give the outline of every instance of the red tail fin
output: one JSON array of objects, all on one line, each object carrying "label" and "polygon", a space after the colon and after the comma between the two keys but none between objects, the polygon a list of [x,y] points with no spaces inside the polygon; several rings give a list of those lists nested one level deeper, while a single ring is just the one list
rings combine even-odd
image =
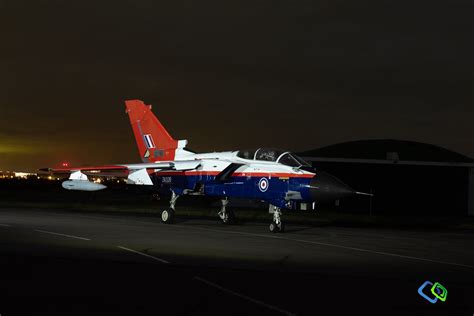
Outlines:
[{"label": "red tail fin", "polygon": [[132,127],[139,151],[141,157],[144,162],[150,162],[168,160],[175,160],[175,153],[178,146],[178,141],[173,139],[151,110],[151,105],[146,105],[140,100],[125,100],[126,109],[126,113],[128,113]]}]

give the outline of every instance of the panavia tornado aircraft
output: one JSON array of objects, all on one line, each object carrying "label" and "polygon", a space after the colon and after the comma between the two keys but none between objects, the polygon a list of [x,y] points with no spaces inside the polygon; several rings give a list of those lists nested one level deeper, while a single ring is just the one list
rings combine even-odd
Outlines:
[{"label": "panavia tornado aircraft", "polygon": [[170,206],[161,212],[162,223],[173,223],[176,201],[180,195],[202,195],[219,198],[223,204],[217,214],[223,223],[232,223],[235,219],[234,213],[226,208],[229,199],[235,198],[261,200],[270,203],[269,211],[273,216],[269,229],[273,232],[283,232],[282,209],[293,210],[314,208],[317,201],[328,199],[338,199],[354,194],[363,194],[353,190],[336,178],[326,173],[317,171],[301,158],[288,151],[266,148],[223,152],[203,153],[195,153],[186,149],[187,140],[174,140],[151,110],[151,105],[145,105],[141,100],[127,100],[125,103],[140,155],[143,161],[142,163],[54,169],[40,169],[55,174],[70,174],[69,179],[62,184],[63,188],[71,190],[94,191],[105,189],[104,185],[89,181],[88,176],[98,177],[111,175],[126,177],[128,184],[153,186],[159,194],[170,196]]}]

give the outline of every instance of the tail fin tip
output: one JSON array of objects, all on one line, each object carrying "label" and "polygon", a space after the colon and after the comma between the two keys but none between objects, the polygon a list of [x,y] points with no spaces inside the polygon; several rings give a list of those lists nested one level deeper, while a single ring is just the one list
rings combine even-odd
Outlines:
[{"label": "tail fin tip", "polygon": [[151,110],[152,106],[146,104],[140,100],[125,100],[126,112],[128,114],[140,156],[144,162],[164,161],[165,160],[184,159],[193,154],[185,149],[188,140],[175,140],[168,132]]}]

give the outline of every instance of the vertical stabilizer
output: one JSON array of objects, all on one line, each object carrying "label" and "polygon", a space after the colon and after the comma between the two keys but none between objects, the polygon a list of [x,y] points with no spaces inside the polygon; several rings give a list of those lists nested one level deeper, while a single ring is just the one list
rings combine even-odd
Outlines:
[{"label": "vertical stabilizer", "polygon": [[186,141],[180,141],[173,139],[155,115],[151,112],[151,105],[146,105],[140,100],[125,100],[126,112],[129,116],[133,131],[141,158],[145,162],[164,161],[175,160],[176,158],[177,150],[182,151],[182,147],[186,144]]}]

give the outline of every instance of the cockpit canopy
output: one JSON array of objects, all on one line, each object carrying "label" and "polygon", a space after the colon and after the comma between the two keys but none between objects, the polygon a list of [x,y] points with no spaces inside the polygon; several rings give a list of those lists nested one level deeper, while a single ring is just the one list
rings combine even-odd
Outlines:
[{"label": "cockpit canopy", "polygon": [[290,152],[278,149],[266,148],[260,148],[255,150],[242,150],[238,151],[237,156],[244,159],[245,159],[276,162],[293,167],[312,167],[305,161],[299,157],[295,154]]}]

